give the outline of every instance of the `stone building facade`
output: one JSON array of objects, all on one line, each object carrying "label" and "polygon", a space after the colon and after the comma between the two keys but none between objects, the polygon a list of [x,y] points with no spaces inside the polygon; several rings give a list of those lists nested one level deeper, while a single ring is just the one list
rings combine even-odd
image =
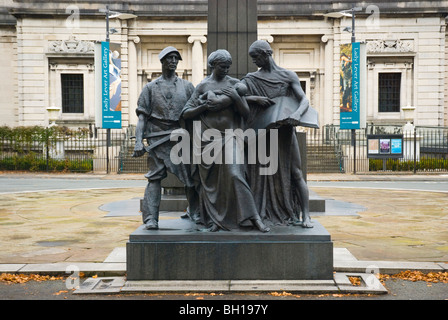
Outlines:
[{"label": "stone building facade", "polygon": [[[95,122],[94,42],[105,40],[106,32],[105,14],[99,11],[109,4],[111,10],[135,14],[138,18],[126,19],[110,18],[111,42],[121,43],[122,73],[122,122],[124,127],[136,124],[135,110],[139,93],[144,85],[160,75],[160,63],[157,56],[161,49],[169,45],[175,46],[182,54],[183,59],[178,65],[178,76],[198,84],[207,73],[207,1],[177,0],[168,1],[134,0],[109,2],[104,0],[86,1],[3,0],[0,9],[0,46],[3,58],[0,67],[0,126],[48,125],[48,107],[64,105],[64,91],[68,88],[77,92],[76,104],[62,110],[57,123],[73,127],[92,126]],[[351,33],[343,30],[352,25],[351,17],[333,18],[325,14],[359,6],[363,9],[356,13],[356,40],[365,42],[367,47],[367,122],[376,124],[405,123],[405,107],[415,107],[415,124],[422,126],[448,126],[448,44],[447,29],[448,1],[404,1],[394,2],[382,0],[370,3],[351,1],[308,0],[272,1],[258,0],[258,38],[268,40],[274,51],[274,58],[279,65],[297,73],[312,104],[319,112],[321,125],[339,124],[340,44],[350,43]],[[393,93],[395,106],[384,108],[380,97],[384,92]]]}]

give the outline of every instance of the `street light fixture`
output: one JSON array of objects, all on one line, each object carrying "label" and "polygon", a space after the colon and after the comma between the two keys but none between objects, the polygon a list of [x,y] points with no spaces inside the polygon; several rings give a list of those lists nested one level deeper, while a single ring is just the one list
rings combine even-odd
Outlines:
[{"label": "street light fixture", "polygon": [[128,13],[122,13],[115,11],[113,11],[109,10],[109,6],[107,5],[106,4],[106,9],[99,9],[99,12],[106,13],[106,41],[110,43],[109,33],[110,35],[109,23],[109,19],[116,18],[120,18],[118,19],[125,20],[134,18],[138,17],[136,15]]},{"label": "street light fixture", "polygon": [[[337,12],[332,12],[324,14],[325,17],[327,17],[339,19],[345,17],[351,17],[352,19],[352,25],[351,29],[352,35],[351,41],[352,43],[356,42],[355,39],[355,12],[357,12],[362,11],[362,7],[354,7],[351,9],[345,10]],[[349,31],[348,27],[343,30],[345,31]]]},{"label": "street light fixture", "polygon": [[337,18],[338,19],[344,17],[351,17],[351,14],[350,14],[346,12],[347,10],[343,11],[337,12],[332,12],[324,14],[325,17]]},{"label": "street light fixture", "polygon": [[118,18],[122,20],[125,20],[134,18],[138,17],[136,15],[128,13],[123,13],[112,11],[109,12],[113,14],[109,17],[112,18]]}]

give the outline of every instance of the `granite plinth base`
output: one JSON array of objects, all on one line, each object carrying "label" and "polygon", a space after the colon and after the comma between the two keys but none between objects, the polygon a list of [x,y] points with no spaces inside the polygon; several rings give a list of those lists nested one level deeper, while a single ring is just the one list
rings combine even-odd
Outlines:
[{"label": "granite plinth base", "polygon": [[318,221],[313,220],[314,228],[303,228],[299,226],[274,226],[269,233],[262,233],[253,229],[235,232],[227,231],[211,232],[201,231],[199,226],[186,219],[160,220],[158,230],[145,230],[143,225],[132,233],[127,244],[127,280],[328,280],[333,279],[333,244],[329,233]]}]

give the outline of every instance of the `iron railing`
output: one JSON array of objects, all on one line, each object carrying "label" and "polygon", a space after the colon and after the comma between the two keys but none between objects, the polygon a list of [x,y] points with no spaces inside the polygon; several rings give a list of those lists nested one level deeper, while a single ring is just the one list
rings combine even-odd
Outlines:
[{"label": "iron railing", "polygon": [[[448,171],[448,127],[416,127],[411,131],[404,131],[401,125],[369,125],[364,129],[355,131],[353,136],[351,130],[340,130],[338,125],[326,125],[319,129],[306,129],[307,173],[338,173],[400,171],[415,172],[431,172]],[[21,133],[19,129],[14,130],[1,127],[0,138],[0,170],[45,171],[128,173],[145,173],[147,169],[147,155],[133,159],[135,127],[131,126],[127,128],[110,130],[110,140],[106,129],[97,129],[93,127],[79,131],[59,130],[56,133],[47,128],[40,128],[33,131],[29,128]],[[399,159],[372,159],[367,156],[367,137],[371,134],[403,134],[403,157]]]},{"label": "iron railing", "polygon": [[[307,142],[308,172],[344,172],[348,173],[389,171],[430,172],[448,171],[448,127],[413,127],[409,132],[401,125],[376,125],[370,124],[364,129],[354,130],[354,136],[351,130],[340,130],[338,126],[328,125],[321,128],[308,130],[307,135]],[[398,159],[373,159],[368,157],[367,150],[367,135],[386,135],[395,134],[403,135],[403,157]],[[329,165],[330,158],[333,164],[339,163],[339,171],[335,165]]]},{"label": "iron railing", "polygon": [[13,129],[2,127],[0,139],[0,170],[37,171],[93,172],[118,172],[120,155],[122,144],[126,136],[126,130],[110,130],[109,139],[107,130],[94,128],[78,130],[72,130],[62,127],[57,130],[51,128],[34,127]]}]

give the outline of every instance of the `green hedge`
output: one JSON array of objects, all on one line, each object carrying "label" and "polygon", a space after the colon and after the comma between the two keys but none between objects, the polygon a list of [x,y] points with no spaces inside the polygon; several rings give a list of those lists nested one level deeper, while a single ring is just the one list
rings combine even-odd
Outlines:
[{"label": "green hedge", "polygon": [[[448,170],[448,159],[422,158],[416,162],[416,171],[427,171]],[[393,171],[414,171],[414,160],[404,161],[397,160],[391,159],[386,160],[386,170]],[[383,171],[383,159],[369,159],[369,171]]]},{"label": "green hedge", "polygon": [[52,145],[57,141],[62,141],[79,138],[84,138],[89,134],[89,130],[85,128],[71,129],[64,126],[43,127],[41,126],[22,126],[16,127],[0,126],[0,140],[4,142],[8,142],[8,146],[18,153],[27,152],[31,150],[36,143],[40,145],[45,145],[47,144]]},{"label": "green hedge", "polygon": [[0,159],[0,170],[7,171],[13,170],[24,171],[53,171],[58,172],[62,171],[85,172],[93,171],[93,159],[81,160],[74,160],[64,159],[62,160],[49,158],[48,160],[39,156],[38,154],[32,152],[24,155],[17,155]]},{"label": "green hedge", "polygon": [[[45,127],[37,126],[22,126],[16,127],[0,126],[0,170],[40,171],[65,171],[88,172],[93,170],[93,159],[88,159],[80,160],[60,159],[46,158],[45,153],[45,148],[54,146],[56,141],[66,141],[72,139],[81,139],[88,136],[89,130],[85,128],[72,129],[62,126]],[[42,153],[36,151],[41,149]]]}]

